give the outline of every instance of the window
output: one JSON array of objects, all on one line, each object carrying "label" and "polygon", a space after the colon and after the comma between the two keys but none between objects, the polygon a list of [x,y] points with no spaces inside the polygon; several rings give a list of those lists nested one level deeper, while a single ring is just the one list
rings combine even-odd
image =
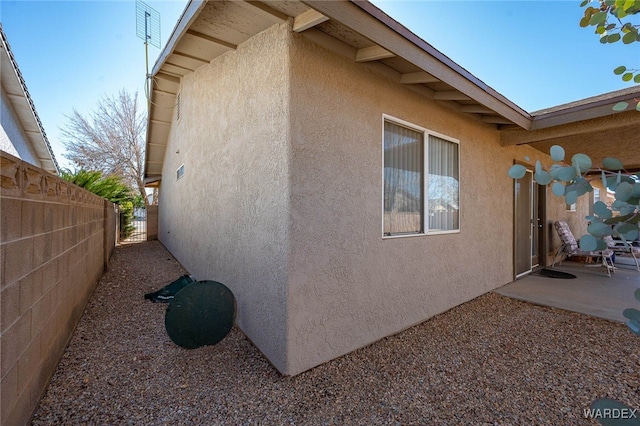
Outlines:
[{"label": "window", "polygon": [[176,178],[177,180],[183,177],[184,175],[184,164],[182,164],[176,171]]},{"label": "window", "polygon": [[399,120],[384,117],[384,132],[383,213],[383,236],[415,235],[452,232],[457,232],[459,228],[459,147],[457,141]]}]

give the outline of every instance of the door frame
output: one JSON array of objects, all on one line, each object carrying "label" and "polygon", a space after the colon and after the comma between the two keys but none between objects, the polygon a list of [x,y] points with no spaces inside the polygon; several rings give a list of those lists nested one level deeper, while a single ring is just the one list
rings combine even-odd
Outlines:
[{"label": "door frame", "polygon": [[[536,269],[547,266],[546,246],[547,242],[546,197],[546,186],[537,184],[534,179],[533,167],[528,164],[522,164],[527,168],[526,173],[530,176],[531,182],[529,190],[529,199],[526,208],[528,214],[524,221],[529,223],[529,236],[528,236],[530,251],[528,255],[529,268],[518,273],[519,264],[518,260],[519,251],[518,228],[521,224],[518,213],[518,184],[523,181],[520,179],[514,180],[513,189],[513,269],[514,279],[527,275]],[[534,260],[537,256],[538,261],[534,265]]]}]

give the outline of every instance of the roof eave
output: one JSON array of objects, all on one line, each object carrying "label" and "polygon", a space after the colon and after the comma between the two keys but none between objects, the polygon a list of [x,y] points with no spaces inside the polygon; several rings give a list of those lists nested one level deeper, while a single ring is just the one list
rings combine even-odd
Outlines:
[{"label": "roof eave", "polygon": [[201,9],[206,5],[207,1],[205,0],[190,0],[178,21],[165,47],[160,54],[152,70],[151,75],[155,76],[175,49],[178,42],[184,34],[186,30],[197,17]]},{"label": "roof eave", "polygon": [[[190,0],[176,24],[170,37],[155,63],[152,69],[150,77],[151,79],[149,98],[149,106],[153,103],[153,95],[156,85],[154,77],[158,74],[169,57],[175,49],[177,44],[191,24],[197,17],[200,11],[206,4],[206,0]],[[148,159],[150,150],[150,131],[152,123],[152,115],[149,107],[147,116],[147,132],[145,144],[145,151]],[[148,162],[145,160],[143,175],[145,179],[149,177],[148,170]]]},{"label": "roof eave", "polygon": [[[30,133],[29,140],[34,144],[32,148],[43,169],[53,174],[59,174],[60,170],[56,159],[32,100],[16,61],[14,57],[5,34],[0,23],[0,34],[1,46],[13,71],[9,76],[20,89],[20,95],[12,97],[13,102],[19,102],[27,108],[17,108],[16,112],[20,121],[27,123],[38,129],[38,134]],[[20,111],[30,111],[27,113],[20,113]]]},{"label": "roof eave", "polygon": [[560,125],[618,114],[620,111],[613,110],[613,106],[621,102],[625,102],[633,104],[637,104],[640,97],[640,84],[632,87],[599,95],[562,105],[538,111],[532,113],[533,119],[531,130],[537,130]]},{"label": "roof eave", "polygon": [[487,85],[398,22],[368,1],[358,0],[329,1],[323,0],[301,0],[301,2],[333,20],[340,22],[366,37],[378,45],[392,53],[405,59],[464,94],[495,111],[521,128],[529,129],[532,119],[531,115]]}]

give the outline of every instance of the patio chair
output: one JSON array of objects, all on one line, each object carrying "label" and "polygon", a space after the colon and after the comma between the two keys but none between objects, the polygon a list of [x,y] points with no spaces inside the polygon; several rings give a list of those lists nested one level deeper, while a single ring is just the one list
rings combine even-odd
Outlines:
[{"label": "patio chair", "polygon": [[640,271],[640,266],[637,255],[640,256],[640,247],[633,246],[630,242],[626,244],[621,241],[614,241],[611,236],[603,237],[609,249],[615,253],[619,253],[630,254],[633,258],[636,266],[636,270]]},{"label": "patio chair", "polygon": [[581,256],[595,258],[599,258],[601,262],[602,266],[606,268],[608,277],[611,277],[611,272],[616,272],[613,263],[613,250],[607,249],[600,251],[586,251],[580,250],[578,243],[571,231],[568,225],[565,221],[554,221],[554,226],[561,240],[562,244],[555,253],[552,265],[553,268],[559,255],[560,259],[559,265],[561,265],[563,259],[574,256]]}]

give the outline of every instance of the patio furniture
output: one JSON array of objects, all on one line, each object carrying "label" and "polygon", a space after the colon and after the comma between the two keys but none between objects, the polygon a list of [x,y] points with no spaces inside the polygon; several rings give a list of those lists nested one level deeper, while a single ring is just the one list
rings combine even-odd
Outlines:
[{"label": "patio furniture", "polygon": [[640,265],[638,260],[638,256],[640,256],[640,247],[633,246],[631,242],[625,243],[622,241],[616,241],[610,236],[604,237],[604,239],[607,244],[608,248],[612,250],[615,253],[630,254],[634,260],[636,266],[636,270],[640,271]]},{"label": "patio furniture", "polygon": [[611,272],[615,272],[615,268],[613,264],[613,250],[609,249],[598,251],[584,251],[580,249],[578,243],[568,225],[565,221],[554,221],[554,226],[561,240],[562,244],[555,253],[552,265],[553,268],[559,255],[560,257],[559,266],[565,257],[582,256],[600,259],[602,266],[606,268],[608,277],[611,277]]}]

